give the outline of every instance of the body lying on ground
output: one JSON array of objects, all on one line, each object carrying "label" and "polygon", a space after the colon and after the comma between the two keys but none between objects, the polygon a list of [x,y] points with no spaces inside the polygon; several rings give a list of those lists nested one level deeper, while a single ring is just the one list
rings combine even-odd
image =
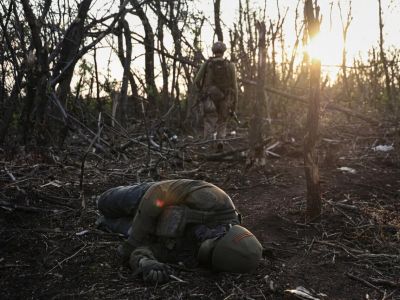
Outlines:
[{"label": "body lying on ground", "polygon": [[165,282],[169,280],[171,273],[168,263],[179,263],[189,268],[196,267],[200,265],[208,267],[213,270],[240,273],[252,272],[258,265],[262,257],[262,246],[255,236],[249,231],[240,225],[241,220],[230,197],[221,189],[210,183],[198,180],[178,179],[127,186],[115,187],[103,193],[98,199],[97,205],[101,215],[97,222],[98,226],[103,229],[124,234],[128,238],[118,248],[118,253],[121,258],[137,274],[142,274],[144,280],[152,282]]}]

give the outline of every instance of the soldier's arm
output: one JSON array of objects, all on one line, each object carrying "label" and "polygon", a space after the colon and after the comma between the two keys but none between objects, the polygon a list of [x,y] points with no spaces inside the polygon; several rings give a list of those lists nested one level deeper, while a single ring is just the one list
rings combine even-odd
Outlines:
[{"label": "soldier's arm", "polygon": [[155,257],[152,251],[149,247],[144,246],[136,248],[132,253],[130,257],[129,264],[135,275],[141,274],[144,281],[154,283],[163,283],[169,281],[169,276],[172,272],[169,266],[165,264],[158,261]]},{"label": "soldier's arm", "polygon": [[141,259],[146,258],[154,260],[156,260],[156,259],[152,251],[149,247],[145,246],[144,246],[136,248],[132,253],[131,253],[129,261],[129,265],[131,269],[135,272],[138,272],[139,270],[140,264],[139,264]]}]

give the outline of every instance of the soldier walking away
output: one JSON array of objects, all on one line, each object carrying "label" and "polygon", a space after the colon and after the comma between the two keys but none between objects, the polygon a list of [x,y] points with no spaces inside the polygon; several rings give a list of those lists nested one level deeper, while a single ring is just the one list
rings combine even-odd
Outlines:
[{"label": "soldier walking away", "polygon": [[258,265],[262,257],[263,247],[252,233],[240,225],[241,220],[230,197],[223,190],[212,184],[200,180],[179,179],[112,188],[99,196],[97,203],[101,215],[96,223],[101,229],[124,234],[128,239],[118,247],[117,252],[125,264],[129,264],[135,275],[140,273],[146,282],[159,283],[167,282],[172,274],[172,270],[167,263],[182,264],[188,268],[193,268],[199,265],[205,266],[213,270],[240,273],[252,272]]},{"label": "soldier walking away", "polygon": [[[226,138],[226,129],[229,116],[235,114],[238,96],[238,90],[235,64],[223,57],[226,50],[226,46],[223,42],[217,41],[212,47],[213,56],[203,63],[198,72],[194,80],[195,86],[200,93],[200,98],[203,104],[204,118],[204,138],[207,139],[211,137],[216,130],[218,139],[219,140]],[[223,151],[223,143],[220,141],[217,145],[217,151]]]}]

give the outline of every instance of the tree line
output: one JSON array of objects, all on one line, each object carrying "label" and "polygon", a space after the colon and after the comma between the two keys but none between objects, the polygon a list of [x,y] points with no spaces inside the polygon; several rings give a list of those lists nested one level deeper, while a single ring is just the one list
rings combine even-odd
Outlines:
[{"label": "tree line", "polygon": [[[88,98],[96,103],[96,112],[105,111],[108,102],[104,95],[112,95],[119,107],[114,106],[114,117],[125,126],[129,118],[136,118],[144,114],[151,116],[162,116],[173,108],[173,115],[179,126],[191,127],[198,118],[197,111],[192,109],[197,100],[192,87],[193,76],[199,65],[207,56],[202,36],[206,22],[210,22],[202,12],[194,9],[200,2],[192,0],[168,1],[125,0],[113,1],[104,9],[95,8],[96,1],[82,0],[77,4],[64,0],[22,1],[1,1],[0,18],[2,48],[0,60],[1,71],[0,98],[1,111],[0,142],[4,143],[8,137],[18,136],[20,143],[37,142],[41,144],[54,142],[51,138],[55,130],[62,141],[70,130],[76,130],[75,118],[81,119],[77,111],[88,105],[83,94],[86,89]],[[237,19],[232,28],[224,28],[220,10],[221,0],[213,1],[214,15],[213,23],[214,33],[213,40],[225,41],[230,47],[230,59],[237,64],[240,87],[239,111],[245,114],[252,114],[252,105],[260,98],[255,85],[250,83],[258,80],[260,73],[268,86],[298,95],[305,94],[308,89],[310,58],[304,55],[300,63],[296,63],[301,44],[305,42],[305,26],[302,1],[298,1],[295,10],[294,32],[296,37],[293,47],[288,53],[285,38],[284,25],[287,20],[287,9],[283,11],[277,3],[277,18],[270,18],[266,9],[267,1],[260,7],[253,7],[249,0],[240,0]],[[379,0],[379,44],[371,48],[367,61],[356,59],[349,61],[345,45],[342,54],[342,62],[340,74],[334,83],[326,86],[328,82],[323,80],[321,84],[325,94],[347,107],[352,108],[398,111],[398,91],[400,87],[399,49],[386,49],[384,42],[384,21],[381,0]],[[284,122],[289,122],[298,106],[276,94],[268,93],[264,113],[268,119],[283,118]],[[115,82],[111,75],[107,78],[99,77],[98,60],[98,47],[111,47],[123,69],[123,76]],[[337,3],[341,18],[340,23],[334,25],[342,28],[344,45],[353,19],[350,2],[347,12]],[[136,72],[132,66],[138,51],[142,51],[144,58],[143,74]],[[134,18],[142,23],[140,33],[133,29],[130,21]],[[264,52],[261,59],[265,61],[265,71],[260,71],[260,41]],[[76,85],[70,87],[74,75],[78,77]]]}]

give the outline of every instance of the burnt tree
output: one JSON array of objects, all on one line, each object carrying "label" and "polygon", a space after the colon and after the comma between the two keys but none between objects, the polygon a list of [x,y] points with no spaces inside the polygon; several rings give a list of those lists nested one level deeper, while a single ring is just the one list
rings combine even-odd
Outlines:
[{"label": "burnt tree", "polygon": [[215,29],[215,33],[217,37],[218,41],[223,41],[223,34],[221,26],[220,13],[220,8],[221,0],[214,0],[214,17]]},{"label": "burnt tree", "polygon": [[[82,40],[84,36],[84,25],[92,0],[83,0],[78,7],[78,12],[76,17],[73,23],[69,27],[66,32],[63,40],[60,45],[60,50],[59,59],[56,65],[53,70],[53,78],[57,77],[74,59],[78,52],[81,45]],[[70,86],[73,74],[74,68],[73,66],[69,66],[65,71],[65,75],[62,81],[59,83],[57,91],[58,98],[61,104],[65,107],[67,99],[70,93]]]},{"label": "burnt tree", "polygon": [[[318,138],[319,115],[320,107],[320,87],[321,65],[320,59],[312,58],[310,69],[310,81],[309,104],[306,126],[306,131],[304,139],[304,161],[305,173],[307,184],[307,194],[306,217],[306,221],[313,221],[320,217],[321,211],[320,179],[317,154],[315,149]],[[319,32],[320,25],[319,12],[319,7],[316,0],[314,6],[312,0],[306,0],[304,9],[304,13],[308,38],[309,42],[313,42]]]},{"label": "burnt tree", "polygon": [[[48,93],[49,73],[48,50],[42,40],[40,35],[41,27],[41,23],[34,13],[30,3],[26,0],[22,0],[21,2],[26,20],[30,30],[32,41],[32,49],[31,51],[33,58],[27,73],[27,82],[25,106],[24,107],[22,119],[23,135],[23,140],[26,145],[31,136],[33,127],[35,130],[34,134],[39,144],[46,144],[48,141],[46,132],[45,115],[45,111],[49,96]],[[51,1],[47,1],[46,6],[49,6]],[[39,19],[44,20],[45,14]]]},{"label": "burnt tree", "polygon": [[153,30],[150,22],[147,16],[142,4],[137,0],[130,0],[131,4],[135,9],[135,14],[138,16],[142,23],[145,34],[144,40],[145,56],[145,73],[146,91],[149,102],[154,106],[157,98],[158,93],[155,81],[155,75],[154,70],[155,66],[154,57],[154,46],[155,40]]},{"label": "burnt tree", "polygon": [[384,47],[383,27],[384,27],[383,21],[383,17],[382,6],[381,0],[378,0],[379,8],[379,40],[380,56],[381,62],[383,66],[383,70],[385,75],[385,84],[388,103],[390,108],[396,108],[394,101],[391,84],[391,80],[389,72],[388,64]]},{"label": "burnt tree", "polygon": [[247,165],[253,167],[258,167],[266,165],[265,148],[265,142],[266,128],[264,119],[266,102],[265,91],[266,65],[266,26],[264,22],[257,22],[256,26],[259,33],[258,56],[258,71],[256,93],[256,98],[253,105],[253,117],[250,122],[249,141],[251,147],[248,159],[247,160]]},{"label": "burnt tree", "polygon": [[343,93],[348,99],[350,96],[350,90],[348,81],[347,66],[347,50],[346,48],[348,31],[353,18],[352,15],[352,3],[353,2],[349,1],[349,8],[347,16],[345,21],[343,16],[341,7],[340,2],[338,2],[339,12],[340,12],[340,16],[342,27],[342,38],[343,42],[342,57],[342,73],[343,83],[344,93]]}]

